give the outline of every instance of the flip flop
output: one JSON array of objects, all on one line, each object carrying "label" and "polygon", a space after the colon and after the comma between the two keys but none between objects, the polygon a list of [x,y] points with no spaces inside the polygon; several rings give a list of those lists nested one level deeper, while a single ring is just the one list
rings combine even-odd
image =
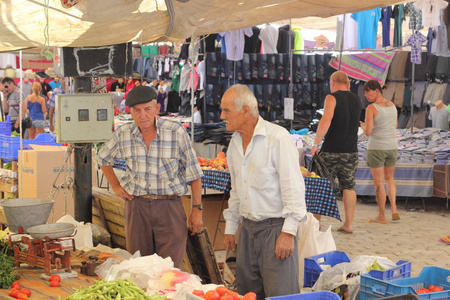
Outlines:
[{"label": "flip flop", "polygon": [[373,223],[385,224],[388,222],[384,221],[380,221],[374,218],[372,218],[368,220],[368,222]]},{"label": "flip flop", "polygon": [[337,230],[339,232],[347,234],[353,234],[353,232],[346,231],[346,230],[341,227],[338,227]]},{"label": "flip flop", "polygon": [[398,212],[394,212],[393,214],[392,212],[392,219],[393,221],[398,220],[400,220],[400,216]]},{"label": "flip flop", "polygon": [[439,238],[438,241],[445,244],[450,245],[450,236],[446,236]]}]

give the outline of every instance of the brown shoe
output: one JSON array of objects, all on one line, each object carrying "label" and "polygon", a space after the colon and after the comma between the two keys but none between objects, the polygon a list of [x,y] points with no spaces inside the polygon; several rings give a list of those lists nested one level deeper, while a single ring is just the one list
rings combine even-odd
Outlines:
[{"label": "brown shoe", "polygon": [[400,220],[400,216],[398,212],[394,212],[396,213],[392,213],[392,219],[393,221],[398,220]]}]

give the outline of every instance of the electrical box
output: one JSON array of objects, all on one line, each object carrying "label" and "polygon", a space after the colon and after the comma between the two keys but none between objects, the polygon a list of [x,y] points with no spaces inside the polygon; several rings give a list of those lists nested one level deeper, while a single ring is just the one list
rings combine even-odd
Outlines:
[{"label": "electrical box", "polygon": [[107,141],[109,140],[114,129],[113,94],[68,94],[56,95],[55,111],[56,127],[56,139],[58,143],[87,143]]}]

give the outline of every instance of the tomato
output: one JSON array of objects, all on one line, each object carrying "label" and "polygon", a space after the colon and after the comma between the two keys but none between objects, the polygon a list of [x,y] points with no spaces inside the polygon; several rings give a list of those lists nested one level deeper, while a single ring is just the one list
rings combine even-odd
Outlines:
[{"label": "tomato", "polygon": [[244,295],[243,300],[256,300],[256,298],[257,298],[255,293],[253,292],[248,292],[248,293]]},{"label": "tomato", "polygon": [[199,296],[203,296],[205,295],[203,290],[195,290],[191,293],[194,295]]},{"label": "tomato", "polygon": [[233,297],[231,295],[227,294],[222,296],[221,295],[220,300],[233,300]]},{"label": "tomato", "polygon": [[53,281],[50,283],[50,287],[59,287],[60,285],[59,281],[55,280],[56,281]]},{"label": "tomato", "polygon": [[423,288],[416,291],[417,294],[423,294],[431,292],[428,290],[429,289]]},{"label": "tomato", "polygon": [[228,288],[227,288],[224,286],[219,286],[215,289],[219,294],[220,296],[224,296],[226,292],[227,293],[229,291]]},{"label": "tomato", "polygon": [[22,293],[18,294],[18,295],[17,299],[22,300],[28,300],[28,296],[26,294]]},{"label": "tomato", "polygon": [[429,290],[431,290],[435,288],[435,286],[434,285],[430,285],[426,288]]},{"label": "tomato", "polygon": [[240,299],[239,294],[233,291],[230,291],[230,290],[226,293],[229,294],[232,298],[234,300],[238,300]]},{"label": "tomato", "polygon": [[9,290],[9,294],[8,292],[9,296],[16,298],[15,297],[14,295],[17,293],[18,290],[14,288],[12,288]]},{"label": "tomato", "polygon": [[443,288],[439,286],[433,286],[430,288],[429,286],[428,289],[431,293],[436,292],[444,291],[443,290]]},{"label": "tomato", "polygon": [[20,291],[25,294],[29,297],[31,296],[31,291],[29,289],[25,288]]},{"label": "tomato", "polygon": [[439,291],[444,291],[444,289],[440,286],[436,286],[435,289]]},{"label": "tomato", "polygon": [[220,299],[220,295],[217,291],[213,290],[208,290],[210,291],[207,291],[205,295],[206,299],[207,300],[218,300]]},{"label": "tomato", "polygon": [[58,275],[51,275],[48,280],[50,282],[55,281],[55,280],[59,282],[61,281],[61,277]]},{"label": "tomato", "polygon": [[17,281],[15,282],[11,285],[11,288],[15,288],[16,290],[20,290],[21,288],[21,286],[19,282]]}]

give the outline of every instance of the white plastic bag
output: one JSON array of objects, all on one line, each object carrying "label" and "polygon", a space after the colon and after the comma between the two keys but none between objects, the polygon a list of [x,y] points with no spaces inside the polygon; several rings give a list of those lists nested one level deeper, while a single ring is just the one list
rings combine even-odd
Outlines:
[{"label": "white plastic bag", "polygon": [[93,247],[93,245],[92,230],[90,225],[86,225],[82,222],[77,222],[71,215],[67,214],[55,222],[60,223],[67,223],[74,224],[76,227],[76,233],[74,237],[75,241],[75,245],[77,248],[86,247]]},{"label": "white plastic bag", "polygon": [[298,232],[298,244],[299,266],[299,282],[301,287],[303,287],[304,273],[304,258],[317,255],[328,252],[336,250],[336,246],[331,230],[331,226],[324,232],[320,231],[319,228],[320,227],[319,222],[312,213],[307,213],[307,221],[299,223]]},{"label": "white plastic bag", "polygon": [[[381,266],[387,270],[396,266],[395,263],[384,257],[362,255],[357,257],[350,262],[343,262],[323,271],[320,275],[313,288],[314,291],[331,291],[343,285],[348,285],[348,298],[353,300],[358,299],[360,283],[360,274],[367,273],[370,266],[372,266],[375,261]],[[350,277],[348,274],[353,274],[356,276]]]}]

